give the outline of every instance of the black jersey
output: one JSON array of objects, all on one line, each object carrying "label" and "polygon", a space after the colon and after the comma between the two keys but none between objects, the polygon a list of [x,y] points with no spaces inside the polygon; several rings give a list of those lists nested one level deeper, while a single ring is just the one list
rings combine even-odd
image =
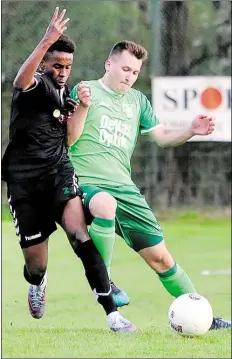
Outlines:
[{"label": "black jersey", "polygon": [[[9,143],[4,154],[2,161],[2,172],[3,178],[6,182],[13,181],[19,181],[31,178],[35,178],[52,170],[62,162],[69,162],[66,143],[67,125],[65,121],[63,121],[65,114],[64,106],[65,100],[68,95],[68,90],[66,87],[59,90],[56,89],[51,79],[46,74],[35,74],[36,85],[30,89],[25,91],[17,89],[14,89],[12,100],[9,134]],[[62,91],[62,97],[59,91]]]}]

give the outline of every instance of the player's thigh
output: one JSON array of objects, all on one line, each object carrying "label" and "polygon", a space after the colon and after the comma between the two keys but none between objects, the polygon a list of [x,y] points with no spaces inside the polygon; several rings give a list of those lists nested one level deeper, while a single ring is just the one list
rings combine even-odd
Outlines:
[{"label": "player's thigh", "polygon": [[[80,196],[81,199],[82,195],[78,183],[78,179],[72,167],[68,162],[59,166],[58,170],[53,183],[51,189],[53,200],[53,211],[56,221],[60,224],[62,223],[62,219],[65,207],[70,200]],[[69,207],[74,207],[70,205]]]},{"label": "player's thigh", "polygon": [[50,212],[48,208],[41,197],[41,195],[37,197],[37,191],[36,184],[30,182],[24,183],[16,183],[8,185],[8,201],[10,206],[10,210],[13,217],[13,221],[16,229],[16,234],[18,237],[21,248],[28,248],[46,241],[46,240],[52,232],[56,230],[56,226],[54,221],[49,217]]},{"label": "player's thigh", "polygon": [[163,241],[163,233],[159,223],[142,195],[138,195],[137,192],[133,200],[133,195],[130,195],[127,202],[126,198],[122,201],[117,199],[118,202],[116,214],[116,230],[119,235],[123,237],[127,244],[131,247],[137,252],[145,248],[151,247],[157,245]]},{"label": "player's thigh", "polygon": [[60,166],[58,172],[56,176],[53,190],[54,196],[54,209],[56,221],[61,225],[71,239],[70,235],[75,233],[76,237],[82,242],[89,239],[84,213],[82,201],[82,192],[78,184],[78,178],[75,174],[74,170],[70,164],[66,162],[66,164]]}]

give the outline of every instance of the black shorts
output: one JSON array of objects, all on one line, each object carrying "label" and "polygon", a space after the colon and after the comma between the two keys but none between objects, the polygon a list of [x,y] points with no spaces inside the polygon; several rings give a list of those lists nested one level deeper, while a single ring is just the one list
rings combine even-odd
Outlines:
[{"label": "black shorts", "polygon": [[71,199],[77,196],[83,196],[79,188],[77,178],[72,167],[68,165],[60,165],[58,169],[51,171],[44,176],[34,179],[26,180],[22,182],[7,183],[8,190],[7,194],[11,212],[16,229],[16,233],[19,238],[21,248],[26,248],[41,243],[46,239],[57,229],[56,222],[60,224],[65,204]]}]

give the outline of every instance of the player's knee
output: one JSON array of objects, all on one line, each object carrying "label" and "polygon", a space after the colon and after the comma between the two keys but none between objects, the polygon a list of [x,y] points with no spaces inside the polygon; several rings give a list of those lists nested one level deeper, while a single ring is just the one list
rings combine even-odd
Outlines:
[{"label": "player's knee", "polygon": [[106,192],[100,192],[96,194],[95,194],[91,200],[90,201],[89,205],[89,209],[93,217],[98,217],[104,219],[114,219],[116,214],[117,202],[113,196]]}]

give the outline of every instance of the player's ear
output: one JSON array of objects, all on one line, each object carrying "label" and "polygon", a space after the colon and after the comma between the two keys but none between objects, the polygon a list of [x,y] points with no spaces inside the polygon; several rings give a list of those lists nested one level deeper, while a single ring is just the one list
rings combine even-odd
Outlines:
[{"label": "player's ear", "polygon": [[110,59],[107,59],[105,62],[105,70],[106,72],[109,71],[111,62]]},{"label": "player's ear", "polygon": [[45,66],[44,61],[43,59],[40,63],[38,70],[43,71],[45,70]]}]

